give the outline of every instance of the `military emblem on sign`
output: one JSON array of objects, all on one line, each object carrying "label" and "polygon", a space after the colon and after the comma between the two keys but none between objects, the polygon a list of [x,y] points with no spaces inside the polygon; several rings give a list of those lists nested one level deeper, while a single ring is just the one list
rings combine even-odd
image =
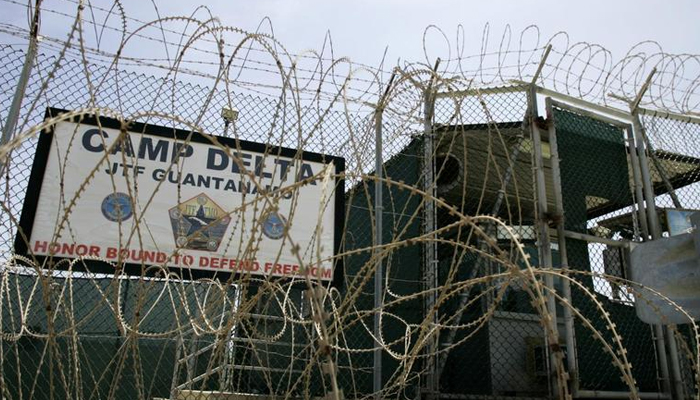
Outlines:
[{"label": "military emblem on sign", "polygon": [[170,209],[169,214],[175,242],[179,248],[195,250],[215,251],[218,249],[225,232],[230,222],[230,218],[225,211],[206,195],[202,193]]},{"label": "military emblem on sign", "polygon": [[119,192],[108,194],[103,200],[101,206],[101,210],[105,218],[113,222],[121,222],[130,218],[133,214],[133,209],[131,199],[127,194]]},{"label": "military emblem on sign", "polygon": [[274,211],[269,211],[265,216],[262,229],[264,234],[269,238],[275,240],[280,239],[284,236],[284,232],[286,224],[286,220],[283,216],[278,213]]}]

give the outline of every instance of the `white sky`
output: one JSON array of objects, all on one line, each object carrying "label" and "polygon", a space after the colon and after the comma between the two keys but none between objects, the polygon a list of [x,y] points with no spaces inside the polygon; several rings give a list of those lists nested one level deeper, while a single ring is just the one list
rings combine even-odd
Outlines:
[{"label": "white sky", "polygon": [[[484,24],[491,23],[491,41],[494,45],[499,41],[506,23],[512,26],[514,47],[520,30],[533,23],[541,29],[543,42],[556,32],[565,31],[569,33],[572,42],[585,41],[600,44],[612,51],[617,60],[633,45],[644,40],[657,40],[667,52],[700,54],[700,1],[694,0],[655,1],[647,0],[588,0],[584,1],[540,0],[500,0],[478,1],[440,0],[367,0],[345,1],[311,0],[233,0],[200,1],[207,5],[223,24],[254,31],[265,15],[271,17],[276,37],[292,52],[321,48],[326,31],[331,31],[336,56],[346,55],[356,62],[377,66],[386,46],[389,46],[388,61],[391,65],[399,58],[410,61],[423,60],[422,39],[424,28],[429,25],[436,25],[443,29],[454,45],[458,24],[464,25],[467,42],[466,54],[478,54]],[[126,15],[148,21],[155,18],[153,5],[147,0],[124,0]],[[12,0],[2,0],[4,12],[0,16],[0,21],[26,27],[26,11]],[[161,15],[188,15],[195,9],[197,2],[178,0],[157,2]],[[66,27],[66,19],[47,13],[42,20],[44,33],[57,33]],[[45,5],[69,14],[74,12],[74,5],[64,0],[45,0]],[[111,1],[98,1],[93,4],[109,8]],[[433,52],[445,52],[436,44],[430,47]]]},{"label": "white sky", "polygon": [[[427,41],[431,66],[437,56],[445,59],[457,57],[458,25],[463,25],[463,56],[475,55],[481,53],[482,37],[485,24],[491,24],[487,52],[497,52],[506,26],[511,26],[510,51],[518,50],[520,31],[534,24],[540,29],[539,42],[533,29],[528,32],[523,49],[542,48],[551,36],[561,31],[568,32],[570,43],[583,42],[599,44],[612,52],[612,60],[596,59],[588,73],[592,76],[584,85],[599,79],[601,70],[607,70],[624,56],[633,45],[646,40],[657,41],[666,52],[677,54],[700,54],[700,0],[678,0],[665,2],[646,0],[591,0],[574,2],[559,0],[494,0],[484,1],[434,0],[363,0],[349,1],[313,0],[215,0],[204,3],[224,26],[231,26],[254,32],[265,17],[271,18],[275,36],[292,54],[312,49],[321,51],[327,32],[331,34],[335,59],[346,55],[354,62],[378,67],[387,46],[388,50],[384,71],[389,71],[398,61],[425,62],[423,51],[423,37],[426,26],[433,25],[440,27],[451,41],[449,50],[438,31],[432,30]],[[122,0],[126,16],[144,21],[151,21],[157,18],[153,1],[157,3],[160,16],[184,16],[192,14],[198,3],[184,0]],[[75,13],[77,0],[45,0],[41,31],[46,36],[65,39]],[[3,11],[0,15],[0,43],[22,43],[23,38],[5,35],[1,32],[27,26],[26,0],[0,0]],[[152,29],[147,33],[156,40],[133,40],[122,54],[163,64],[174,57],[173,51],[166,55],[163,44],[158,42],[160,31]],[[217,52],[204,54],[189,51],[186,67],[200,71],[215,69],[218,62]],[[239,82],[269,82],[280,78],[274,74],[274,64],[268,56],[263,72],[247,67]],[[690,85],[695,92],[695,81],[700,75],[700,62],[693,60],[683,65],[684,81],[674,87],[680,97]],[[114,53],[120,38],[115,30],[102,33],[101,49]],[[511,66],[521,62],[529,62],[530,74],[539,60],[519,60],[512,52],[504,65]],[[676,65],[672,62],[667,70],[658,74],[656,80],[675,79]],[[84,25],[88,43],[95,45],[96,32],[88,20]],[[115,3],[111,0],[93,1],[91,5],[108,9]],[[110,27],[121,27],[121,22],[114,13],[106,22]],[[91,19],[90,11],[95,11],[98,23],[103,23],[104,15],[87,7],[84,18]],[[637,88],[652,66],[648,65],[635,79]],[[199,41],[197,47],[215,51],[212,43]],[[133,20],[127,20],[127,30],[133,30],[141,24]],[[585,66],[588,54],[580,54],[579,67]],[[654,46],[646,45],[641,49],[650,53],[659,51]],[[564,51],[563,41],[557,40],[554,50]],[[178,30],[183,26],[170,22],[166,28]],[[177,43],[180,37],[169,34],[168,41]],[[235,44],[239,37],[226,40],[228,45]],[[264,24],[262,32],[270,32],[269,24]],[[207,19],[201,9],[197,18]],[[315,69],[311,60],[306,71]],[[188,80],[197,81],[198,77],[190,75]],[[695,109],[696,98],[689,107]],[[565,75],[567,66],[560,65]],[[443,63],[445,70],[454,71]],[[563,74],[558,79],[568,79]]]},{"label": "white sky", "polygon": [[[545,39],[559,31],[567,31],[573,42],[582,41],[597,43],[611,50],[616,58],[622,57],[631,46],[643,40],[657,40],[667,52],[700,54],[700,1],[686,0],[661,1],[641,0],[595,0],[575,1],[499,0],[477,1],[442,0],[367,0],[349,1],[307,0],[300,1],[278,0],[240,1],[210,1],[207,6],[226,24],[253,30],[264,16],[270,16],[277,37],[292,51],[320,47],[326,31],[330,30],[337,55],[347,55],[357,62],[376,65],[381,57],[385,47],[389,46],[389,60],[394,61],[398,58],[413,60],[422,59],[422,37],[425,26],[432,24],[440,26],[454,43],[457,24],[463,24],[467,37],[467,54],[478,53],[484,24],[491,23],[492,41],[499,41],[505,24],[510,24],[516,34],[530,24],[538,25]],[[193,8],[190,1],[168,1],[158,4],[162,14],[182,14]]]}]

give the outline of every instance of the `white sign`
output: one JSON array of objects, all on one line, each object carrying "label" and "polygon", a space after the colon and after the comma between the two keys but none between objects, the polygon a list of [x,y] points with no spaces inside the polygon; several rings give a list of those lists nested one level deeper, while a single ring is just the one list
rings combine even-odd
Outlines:
[{"label": "white sign", "polygon": [[[159,127],[134,124],[121,140],[118,121],[101,117],[99,129],[94,118],[80,122],[58,122],[51,133],[42,133],[20,224],[29,238],[24,251],[29,254],[65,258],[89,256],[138,265],[158,265],[201,270],[284,277],[319,277],[324,280],[333,280],[333,256],[339,239],[336,231],[337,217],[342,217],[342,207],[335,197],[344,195],[334,178],[325,187],[321,179],[330,167],[334,174],[344,167],[342,159],[309,153],[295,158],[296,150],[265,147],[261,144],[245,142],[219,137],[215,138]],[[23,247],[18,236],[16,248]]]}]

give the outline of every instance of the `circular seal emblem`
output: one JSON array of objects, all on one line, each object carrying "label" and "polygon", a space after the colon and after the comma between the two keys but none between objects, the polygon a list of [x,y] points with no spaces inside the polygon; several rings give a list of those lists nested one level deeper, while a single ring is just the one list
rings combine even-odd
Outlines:
[{"label": "circular seal emblem", "polygon": [[173,208],[173,209],[169,211],[170,217],[176,219],[180,218],[181,214],[180,210],[177,208]]},{"label": "circular seal emblem", "polygon": [[178,247],[182,247],[186,246],[188,242],[188,238],[185,236],[178,236],[176,240],[176,243]]},{"label": "circular seal emblem", "polygon": [[275,212],[269,212],[264,220],[262,230],[265,235],[269,238],[275,240],[282,238],[284,235],[284,233],[286,222],[285,218],[279,214]]},{"label": "circular seal emblem", "polygon": [[107,220],[114,222],[120,222],[129,219],[133,214],[133,208],[131,200],[127,194],[118,192],[107,195],[104,199],[101,206],[102,213]]}]

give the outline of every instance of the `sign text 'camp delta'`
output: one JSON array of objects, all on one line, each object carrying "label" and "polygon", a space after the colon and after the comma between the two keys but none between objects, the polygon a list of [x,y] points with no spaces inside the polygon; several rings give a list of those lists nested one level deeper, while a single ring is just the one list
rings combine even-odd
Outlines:
[{"label": "sign text 'camp delta'", "polygon": [[[280,188],[272,185],[265,185],[264,180],[273,180],[280,182],[289,181],[289,175],[294,166],[292,160],[247,152],[208,146],[196,146],[182,142],[145,136],[137,137],[130,135],[121,136],[121,139],[111,138],[108,132],[96,128],[87,130],[82,134],[81,143],[84,149],[90,152],[105,154],[105,148],[110,155],[123,155],[129,159],[148,160],[162,163],[163,167],[148,171],[143,164],[112,161],[103,172],[109,175],[134,176],[148,174],[153,180],[185,185],[201,188],[253,194],[257,193],[258,187],[249,181],[227,178],[205,174],[182,173],[175,168],[169,168],[169,165],[192,157],[196,151],[206,152],[204,168],[209,171],[223,171],[239,175],[247,172],[262,180],[262,186],[268,192],[273,192]],[[311,163],[302,162],[297,166],[293,181],[296,182],[313,177],[315,172]],[[316,180],[309,180],[309,185],[317,185]],[[291,193],[287,192],[283,198],[290,199]]]}]

